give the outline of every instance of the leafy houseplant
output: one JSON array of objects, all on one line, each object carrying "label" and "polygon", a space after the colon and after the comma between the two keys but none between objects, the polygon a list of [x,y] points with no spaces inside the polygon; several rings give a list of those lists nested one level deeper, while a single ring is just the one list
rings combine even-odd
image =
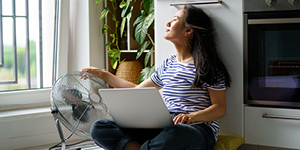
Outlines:
[{"label": "leafy houseplant", "polygon": [[[116,12],[118,3],[117,0],[110,0],[112,6],[112,10],[107,7],[104,8],[101,13],[100,21],[104,19],[110,13],[114,22],[114,26],[110,26],[107,24],[102,25],[102,35],[108,34],[108,29],[112,32],[109,36],[111,37],[111,41],[107,41],[106,46],[108,50],[108,56],[112,58],[111,65],[115,70],[119,64],[125,60],[121,60],[121,52],[118,44],[119,42],[119,34],[122,39],[126,22],[126,21],[130,22],[133,8],[134,10],[133,3],[136,3],[136,0],[132,1],[133,0],[123,0],[119,3],[119,7],[122,11],[121,15],[121,24],[119,27],[119,21],[117,19]],[[154,65],[147,67],[146,66],[152,53],[153,53],[155,44],[147,30],[151,27],[154,29],[154,0],[142,0],[139,7],[140,11],[140,15],[136,19],[133,24],[135,31],[134,35],[137,42],[139,43],[140,47],[137,51],[136,59],[138,59],[151,43],[152,47],[147,53],[145,57],[145,67],[142,71],[139,79],[139,83],[148,78],[154,71]],[[101,0],[96,0],[97,5]],[[145,40],[147,35],[149,40]]]}]

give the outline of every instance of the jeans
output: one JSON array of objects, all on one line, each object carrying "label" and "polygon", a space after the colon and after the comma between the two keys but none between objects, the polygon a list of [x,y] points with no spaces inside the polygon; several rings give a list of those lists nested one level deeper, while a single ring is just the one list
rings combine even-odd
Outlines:
[{"label": "jeans", "polygon": [[[95,121],[91,128],[91,136],[95,143],[99,146],[106,149],[111,150],[123,150],[128,141],[136,141],[142,144],[141,150],[213,150],[215,145],[215,138],[211,128],[204,124],[205,123],[194,125],[179,124],[166,127],[163,129],[137,129],[119,128],[116,124],[113,119],[102,119]],[[180,113],[171,113],[172,118],[173,118]]]}]

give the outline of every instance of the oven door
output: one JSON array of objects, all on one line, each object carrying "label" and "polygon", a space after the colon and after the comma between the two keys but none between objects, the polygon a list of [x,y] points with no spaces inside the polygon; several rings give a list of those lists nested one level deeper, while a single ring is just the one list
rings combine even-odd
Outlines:
[{"label": "oven door", "polygon": [[287,12],[289,13],[279,12],[273,13],[267,12],[269,13],[250,13],[244,15],[245,20],[245,24],[244,28],[245,32],[244,38],[245,42],[244,52],[245,82],[245,104],[278,106],[289,107],[300,107],[300,12]]}]

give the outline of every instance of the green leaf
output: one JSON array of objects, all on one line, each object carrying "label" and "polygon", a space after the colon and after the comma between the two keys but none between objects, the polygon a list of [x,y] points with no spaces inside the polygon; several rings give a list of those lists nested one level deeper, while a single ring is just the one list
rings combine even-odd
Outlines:
[{"label": "green leaf", "polygon": [[128,9],[128,8],[130,4],[131,0],[127,0],[126,2],[126,6],[123,6],[122,13],[121,12],[121,17],[126,17],[127,15],[130,11],[130,9]]},{"label": "green leaf", "polygon": [[102,1],[100,0],[96,0],[96,4],[97,4]]},{"label": "green leaf", "polygon": [[147,13],[150,14],[153,10],[154,12],[154,0],[143,0],[144,7]]},{"label": "green leaf", "polygon": [[155,26],[154,21],[151,25],[152,28],[155,29]]},{"label": "green leaf", "polygon": [[102,27],[102,34],[103,36],[107,33],[109,26],[106,24],[105,23]]},{"label": "green leaf", "polygon": [[133,8],[133,6],[131,6],[129,12],[126,16],[126,17],[128,20],[129,21],[131,17]]},{"label": "green leaf", "polygon": [[132,13],[133,7],[132,8],[131,6],[130,11],[127,15],[126,17],[123,17],[120,30],[121,38],[123,37],[124,28],[125,28],[126,21],[130,21]]},{"label": "green leaf", "polygon": [[100,20],[101,21],[106,17],[109,11],[108,7],[105,7],[102,11],[101,13]]},{"label": "green leaf", "polygon": [[145,49],[149,46],[150,42],[151,41],[147,41],[143,43],[142,43],[141,47],[138,49],[136,59],[137,59],[141,56]]},{"label": "green leaf", "polygon": [[149,59],[151,55],[154,50],[154,47],[152,47],[149,52],[146,53],[148,54],[146,54],[144,62],[145,66],[146,67],[148,63]]},{"label": "green leaf", "polygon": [[147,16],[148,17],[142,18],[141,19],[138,25],[136,26],[135,31],[135,37],[138,43],[141,44],[145,39],[148,29],[153,22],[154,20],[155,14],[154,16],[154,11],[151,13]]},{"label": "green leaf", "polygon": [[118,60],[116,59],[112,59],[111,61],[111,65],[113,69],[116,69],[117,68]]},{"label": "green leaf", "polygon": [[144,10],[142,10],[138,18],[134,21],[133,26],[137,25],[138,24],[143,21],[146,17],[146,12],[145,14]]},{"label": "green leaf", "polygon": [[155,69],[155,65],[153,65],[149,67],[145,67],[141,72],[141,74],[138,80],[138,84],[142,83],[143,81],[149,78],[150,78],[150,76],[154,73]]},{"label": "green leaf", "polygon": [[110,2],[115,3],[117,1],[115,0],[110,0]]},{"label": "green leaf", "polygon": [[111,45],[111,42],[109,41],[107,41],[106,46],[107,47]]},{"label": "green leaf", "polygon": [[112,16],[112,20],[116,22],[118,22],[114,16]]},{"label": "green leaf", "polygon": [[112,43],[116,43],[115,42],[116,39],[115,34],[110,34],[110,37],[114,38],[112,39]]},{"label": "green leaf", "polygon": [[106,46],[110,52],[111,49],[110,48],[111,42],[109,41],[107,41]]},{"label": "green leaf", "polygon": [[125,25],[127,18],[125,17],[121,19],[123,20],[122,21],[120,31],[121,39],[123,37],[123,33],[124,31]]},{"label": "green leaf", "polygon": [[124,58],[120,63],[120,64],[126,60],[126,58]]},{"label": "green leaf", "polygon": [[121,54],[121,52],[117,49],[113,48],[115,49],[111,49],[108,53],[108,56],[114,59],[118,58]]},{"label": "green leaf", "polygon": [[120,9],[121,7],[121,9],[125,7],[126,6],[126,2],[123,0],[122,1],[119,6]]},{"label": "green leaf", "polygon": [[115,23],[116,28],[117,27],[119,22],[118,20],[117,22],[117,20],[113,15],[112,19]]}]

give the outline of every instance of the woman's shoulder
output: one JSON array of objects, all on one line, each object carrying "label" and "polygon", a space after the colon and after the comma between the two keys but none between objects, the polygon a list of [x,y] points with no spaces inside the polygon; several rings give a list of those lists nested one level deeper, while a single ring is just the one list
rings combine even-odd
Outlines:
[{"label": "woman's shoulder", "polygon": [[168,57],[164,60],[162,62],[159,66],[159,68],[168,68],[166,67],[171,66],[175,61],[176,63],[177,57],[177,55],[175,54],[173,55],[172,55]]},{"label": "woman's shoulder", "polygon": [[170,64],[176,61],[177,60],[177,56],[178,55],[174,54],[165,59],[165,63],[168,64]]}]

